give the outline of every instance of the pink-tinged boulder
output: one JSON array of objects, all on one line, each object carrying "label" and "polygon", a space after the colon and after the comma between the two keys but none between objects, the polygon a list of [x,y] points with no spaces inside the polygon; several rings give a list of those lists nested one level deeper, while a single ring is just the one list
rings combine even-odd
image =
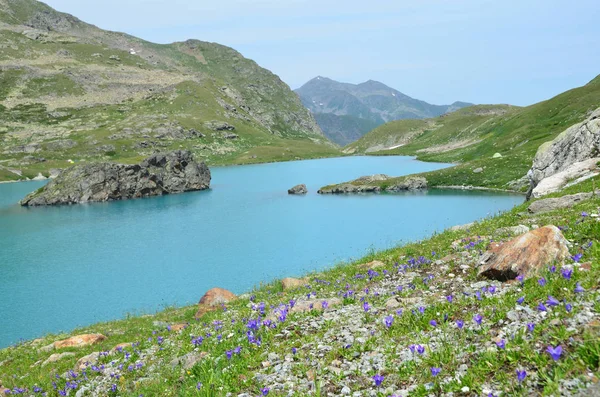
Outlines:
[{"label": "pink-tinged boulder", "polygon": [[235,300],[238,297],[230,291],[220,288],[214,288],[205,293],[205,295],[199,300],[199,307],[195,317],[199,318],[206,313],[215,310],[222,305]]},{"label": "pink-tinged boulder", "polygon": [[374,261],[358,265],[359,268],[362,269],[368,270],[371,269],[375,269],[383,267],[385,267],[385,263],[382,262],[377,260],[374,260]]},{"label": "pink-tinged boulder", "polygon": [[101,334],[85,334],[81,335],[77,335],[64,340],[54,342],[53,345],[55,349],[58,349],[74,347],[80,347],[87,346],[99,343],[107,339],[107,337]]},{"label": "pink-tinged boulder", "polygon": [[494,243],[490,249],[482,257],[480,263],[479,276],[500,281],[515,279],[519,274],[527,278],[533,276],[540,270],[554,263],[563,262],[569,255],[567,241],[557,227],[550,225],[531,231],[505,243]]},{"label": "pink-tinged boulder", "polygon": [[170,325],[169,329],[170,329],[171,332],[180,332],[184,330],[184,329],[188,327],[188,324],[186,323],[179,323],[181,324],[176,324]]},{"label": "pink-tinged boulder", "polygon": [[284,278],[281,282],[283,290],[288,290],[302,287],[308,284],[309,280],[307,278],[299,279],[295,278],[291,278],[287,277],[289,278]]}]

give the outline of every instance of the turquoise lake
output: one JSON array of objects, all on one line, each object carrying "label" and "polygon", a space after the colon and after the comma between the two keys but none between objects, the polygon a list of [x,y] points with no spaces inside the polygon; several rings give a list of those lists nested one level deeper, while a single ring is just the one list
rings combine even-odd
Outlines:
[{"label": "turquoise lake", "polygon": [[[316,194],[318,187],[376,173],[401,175],[438,169],[449,165],[419,162],[409,157],[347,157],[340,158],[230,167],[213,167],[211,189],[207,191],[128,201],[45,208],[22,208],[16,203],[28,193],[42,186],[44,182],[0,184],[0,347],[43,335],[134,314],[152,313],[166,306],[195,304],[207,289],[218,286],[240,294],[265,281],[326,268],[342,261],[359,258],[368,252],[423,238],[453,225],[466,223],[510,209],[523,201],[524,196],[476,191],[435,190],[413,193],[333,196]],[[310,191],[306,196],[289,196],[286,189],[304,182]]]}]

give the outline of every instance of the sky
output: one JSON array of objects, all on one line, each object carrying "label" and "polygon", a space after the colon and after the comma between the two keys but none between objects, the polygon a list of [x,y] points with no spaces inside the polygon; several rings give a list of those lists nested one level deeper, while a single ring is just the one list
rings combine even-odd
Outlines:
[{"label": "sky", "polygon": [[380,81],[410,96],[437,104],[447,104],[458,100],[476,103],[507,103],[524,106],[544,100],[572,88],[583,85],[600,73],[600,8],[596,0],[348,0],[195,0],[44,0],[50,6],[105,29],[124,32],[157,43],[183,41],[191,38],[223,44],[234,48],[276,74],[294,89],[317,76],[325,76],[342,82],[359,83],[370,79]]}]

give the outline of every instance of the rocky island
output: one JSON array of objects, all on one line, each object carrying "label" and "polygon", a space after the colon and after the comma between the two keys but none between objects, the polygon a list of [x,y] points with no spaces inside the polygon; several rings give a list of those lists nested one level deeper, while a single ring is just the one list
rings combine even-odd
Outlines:
[{"label": "rocky island", "polygon": [[208,189],[210,185],[211,176],[210,171],[204,162],[195,161],[191,152],[178,150],[172,152],[154,154],[138,164],[131,165],[111,163],[99,163],[74,166],[65,170],[55,179],[39,190],[30,194],[19,203],[23,206],[58,205],[110,201],[171,194]]}]

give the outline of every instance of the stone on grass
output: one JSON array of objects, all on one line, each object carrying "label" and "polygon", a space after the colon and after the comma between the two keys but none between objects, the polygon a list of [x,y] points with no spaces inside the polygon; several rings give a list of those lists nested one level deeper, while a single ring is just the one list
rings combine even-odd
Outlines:
[{"label": "stone on grass", "polygon": [[69,357],[75,356],[75,353],[69,352],[66,352],[62,353],[57,353],[53,354],[40,365],[43,367],[51,363],[54,363],[63,359]]},{"label": "stone on grass", "polygon": [[385,267],[385,263],[382,262],[377,260],[375,260],[370,262],[361,264],[358,267],[361,269],[369,270],[370,269],[375,269],[383,267]]},{"label": "stone on grass", "polygon": [[199,304],[198,310],[195,316],[197,319],[208,312],[218,309],[220,306],[237,299],[236,295],[229,291],[221,288],[213,288],[204,294],[204,296],[200,299]]},{"label": "stone on grass", "polygon": [[556,198],[551,198],[538,200],[534,202],[527,208],[530,213],[540,213],[547,212],[559,209],[570,208],[579,203],[585,200],[589,200],[593,196],[591,192],[587,193],[579,193],[571,195],[568,195]]},{"label": "stone on grass", "polygon": [[294,278],[288,277],[289,278],[284,278],[281,282],[283,290],[288,290],[297,288],[302,287],[308,284],[309,280],[305,278],[301,279]]},{"label": "stone on grass", "polygon": [[524,225],[517,225],[519,226],[506,227],[500,228],[496,230],[497,235],[498,234],[507,234],[511,235],[516,236],[529,232],[530,228]]},{"label": "stone on grass", "polygon": [[100,356],[100,352],[94,352],[92,353],[87,355],[80,358],[77,362],[75,366],[75,370],[77,371],[81,371],[90,366],[97,364],[98,361]]},{"label": "stone on grass", "polygon": [[75,347],[82,347],[96,344],[101,342],[107,339],[107,337],[101,334],[81,334],[83,335],[78,335],[62,340],[54,342],[52,345],[55,349],[59,349]]},{"label": "stone on grass", "polygon": [[307,312],[313,310],[320,311],[324,310],[322,305],[323,301],[327,301],[328,307],[330,308],[341,305],[342,301],[338,298],[331,298],[329,299],[321,299],[303,300],[297,301],[293,308],[289,309],[289,313]]},{"label": "stone on grass", "polygon": [[555,226],[550,225],[534,230],[505,243],[495,243],[482,257],[479,276],[502,281],[514,279],[519,275],[530,278],[540,270],[554,263],[563,262],[569,255],[567,241],[559,229]]},{"label": "stone on grass", "polygon": [[189,370],[209,354],[206,352],[191,352],[176,358],[170,362],[170,366],[174,368],[180,366],[185,370]]}]

